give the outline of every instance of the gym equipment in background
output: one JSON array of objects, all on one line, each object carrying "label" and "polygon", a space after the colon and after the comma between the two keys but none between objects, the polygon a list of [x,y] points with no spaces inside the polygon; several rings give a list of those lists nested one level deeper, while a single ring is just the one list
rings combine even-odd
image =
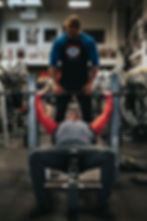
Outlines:
[{"label": "gym equipment in background", "polygon": [[[3,142],[3,145],[6,147],[10,146],[9,145],[9,136],[8,127],[7,127],[8,125],[7,118],[8,120],[7,115],[6,100],[5,96],[0,96],[0,120],[2,124],[2,130],[3,140],[2,138]],[[4,86],[0,80],[0,93],[4,93],[4,90],[5,92]]]}]

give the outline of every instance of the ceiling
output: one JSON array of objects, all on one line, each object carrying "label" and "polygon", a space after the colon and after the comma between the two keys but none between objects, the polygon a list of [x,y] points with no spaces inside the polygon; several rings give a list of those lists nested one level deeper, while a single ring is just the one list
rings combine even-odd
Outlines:
[{"label": "ceiling", "polygon": [[[128,1],[120,0],[89,0],[93,3],[92,4],[91,8],[87,9],[84,9],[86,11],[97,11],[106,12],[110,10],[115,6],[118,7],[122,7],[127,5],[125,4],[129,4],[130,1],[137,1],[135,0],[126,0]],[[71,1],[69,0],[42,0],[43,8],[43,10],[50,11],[62,11],[69,10],[74,12],[75,11],[79,10],[79,9],[72,9],[68,8],[68,1]],[[7,6],[7,0],[0,0],[1,1],[5,3],[3,4]]]},{"label": "ceiling", "polygon": [[[43,3],[45,8],[49,10],[72,10],[70,9],[69,9],[67,5],[69,0],[42,0]],[[86,10],[94,10],[105,11],[110,10],[108,9],[112,7],[112,6],[115,1],[116,0],[90,0],[92,3],[92,7],[89,9],[83,9]],[[75,10],[77,10],[76,8]]]}]

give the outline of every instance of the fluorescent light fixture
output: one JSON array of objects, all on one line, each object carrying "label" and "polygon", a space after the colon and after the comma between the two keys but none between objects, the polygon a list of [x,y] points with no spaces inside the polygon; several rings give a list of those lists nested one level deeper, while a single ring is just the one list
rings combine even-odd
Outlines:
[{"label": "fluorescent light fixture", "polygon": [[40,0],[7,0],[7,3],[9,7],[38,7],[42,6],[42,1]]},{"label": "fluorescent light fixture", "polygon": [[87,8],[91,7],[91,1],[87,0],[78,0],[80,1],[76,0],[72,0],[68,2],[68,6],[71,8]]},{"label": "fluorescent light fixture", "polygon": [[3,8],[4,6],[4,2],[2,1],[0,1],[0,8]]}]

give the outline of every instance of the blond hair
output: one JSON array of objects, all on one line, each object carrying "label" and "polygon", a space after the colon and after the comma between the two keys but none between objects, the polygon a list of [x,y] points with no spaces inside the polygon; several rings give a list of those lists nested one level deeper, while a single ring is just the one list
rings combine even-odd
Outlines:
[{"label": "blond hair", "polygon": [[80,29],[81,27],[81,21],[78,15],[72,14],[74,15],[71,15],[67,18],[65,19],[64,24],[64,28],[66,29],[72,27],[73,28]]}]

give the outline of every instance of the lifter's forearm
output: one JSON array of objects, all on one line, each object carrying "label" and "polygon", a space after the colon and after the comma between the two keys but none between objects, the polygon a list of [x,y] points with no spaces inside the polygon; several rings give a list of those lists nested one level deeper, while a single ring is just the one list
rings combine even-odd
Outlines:
[{"label": "lifter's forearm", "polygon": [[106,95],[106,101],[104,106],[103,111],[100,116],[98,116],[93,122],[92,121],[90,125],[94,132],[98,134],[101,133],[104,128],[108,123],[110,119],[113,109],[113,100],[112,93],[111,95],[110,93]]}]

